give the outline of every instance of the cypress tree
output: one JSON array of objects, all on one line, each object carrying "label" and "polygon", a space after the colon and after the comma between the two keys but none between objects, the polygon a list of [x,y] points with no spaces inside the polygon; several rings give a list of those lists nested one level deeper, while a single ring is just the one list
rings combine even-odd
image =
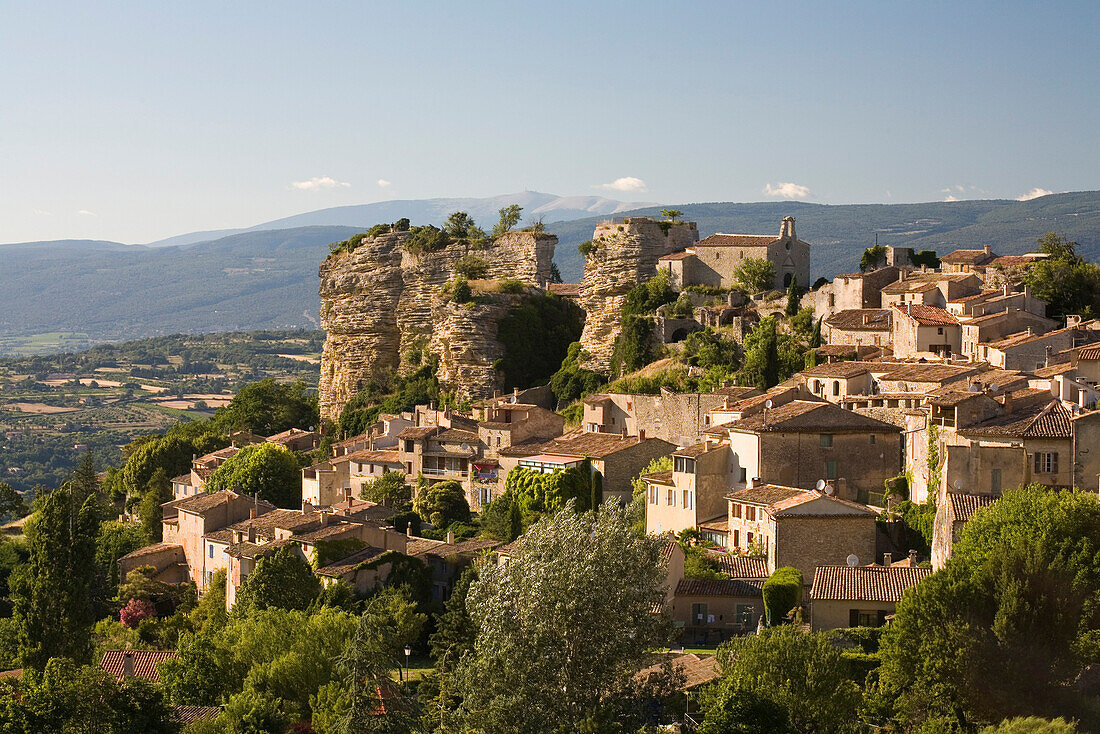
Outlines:
[{"label": "cypress tree", "polygon": [[798,313],[799,307],[799,302],[797,278],[793,277],[787,291],[787,302],[785,312],[788,317],[793,317]]}]

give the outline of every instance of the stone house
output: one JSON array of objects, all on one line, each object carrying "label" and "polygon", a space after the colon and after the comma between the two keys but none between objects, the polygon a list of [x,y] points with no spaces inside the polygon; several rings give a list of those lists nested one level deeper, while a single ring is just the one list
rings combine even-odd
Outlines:
[{"label": "stone house", "polygon": [[587,459],[595,481],[601,484],[604,499],[615,498],[624,503],[631,502],[633,490],[631,483],[652,460],[669,454],[676,448],[674,444],[658,438],[647,437],[644,430],[637,436],[603,433],[575,432],[541,445],[534,444],[527,448],[528,455],[518,459],[518,465],[535,470],[549,472],[580,465]]},{"label": "stone house", "polygon": [[1045,317],[1047,304],[1044,300],[1034,297],[1029,286],[1025,285],[1018,290],[1013,290],[1013,286],[1005,285],[998,289],[984,290],[979,293],[948,302],[946,308],[956,316],[976,318],[1013,309],[1030,313]]},{"label": "stone house", "polygon": [[954,543],[958,540],[963,527],[980,508],[990,506],[996,501],[997,497],[990,495],[979,495],[954,492],[942,492],[936,506],[931,554],[932,570],[940,570],[952,555]]},{"label": "stone house", "polygon": [[718,643],[735,636],[755,631],[764,610],[762,595],[762,581],[750,581],[730,579],[703,580],[686,578],[680,580],[675,587],[670,611],[674,623],[681,631],[683,641],[687,644],[706,645]]},{"label": "stone house", "polygon": [[266,438],[266,442],[281,445],[292,451],[300,453],[315,450],[320,444],[321,438],[320,434],[312,430],[304,430],[296,428],[292,428]]},{"label": "stone house", "polygon": [[1024,332],[1039,334],[1047,333],[1057,326],[1057,322],[1027,311],[1011,308],[980,316],[961,322],[961,353],[972,361],[986,361],[981,350],[981,345],[998,342],[1013,334]]},{"label": "stone house", "polygon": [[660,257],[657,262],[658,269],[666,270],[670,276],[670,283],[678,290],[689,285],[697,285],[728,289],[736,287],[735,271],[745,258],[765,259],[772,263],[777,273],[772,288],[784,291],[795,279],[802,288],[810,286],[810,245],[796,237],[794,217],[787,216],[782,220],[779,236],[759,235],[714,234],[696,243],[685,250]]},{"label": "stone house", "polygon": [[955,274],[959,273],[983,275],[986,267],[994,261],[998,256],[992,252],[989,245],[985,245],[982,249],[964,249],[956,250],[940,258],[942,272]]},{"label": "stone house", "polygon": [[454,533],[448,533],[446,542],[423,538],[411,538],[406,551],[407,556],[417,558],[426,564],[431,572],[433,601],[441,604],[449,598],[456,582],[465,567],[472,563],[480,556],[491,551],[501,545],[498,541],[475,539],[455,542]]},{"label": "stone house", "polygon": [[326,506],[347,498],[348,492],[359,497],[365,485],[379,478],[387,472],[396,471],[405,474],[405,466],[396,450],[377,450],[366,449],[337,456],[302,469],[302,498],[315,506]]},{"label": "stone house", "polygon": [[936,358],[945,359],[961,351],[961,331],[958,319],[942,308],[925,305],[914,304],[894,307],[892,341],[895,358]]},{"label": "stone house", "polygon": [[368,545],[348,556],[326,564],[315,571],[324,587],[342,581],[348,583],[362,596],[386,580],[392,568],[392,562],[386,561],[385,555],[391,552],[373,545]]},{"label": "stone house", "polygon": [[829,402],[838,404],[845,398],[853,394],[867,394],[873,392],[874,380],[871,371],[874,364],[850,361],[825,363],[804,370],[797,375],[804,383],[806,391]]},{"label": "stone house", "polygon": [[741,399],[761,394],[753,387],[726,387],[707,393],[678,393],[663,387],[657,395],[620,393],[595,394],[584,399],[582,425],[586,432],[621,434],[624,430],[628,436],[637,436],[641,430],[648,436],[659,438],[674,444],[686,445],[701,440],[702,432],[711,425],[711,412]]},{"label": "stone house", "polygon": [[915,566],[877,566],[822,565],[815,569],[810,593],[811,607],[811,627],[814,632],[849,627],[875,627],[884,625],[888,616],[893,615],[897,604],[906,592],[930,576],[932,568]]},{"label": "stone house", "polygon": [[823,320],[823,337],[829,345],[842,345],[888,347],[892,346],[893,330],[893,312],[889,309],[869,308],[867,309],[848,309],[839,311]]},{"label": "stone house", "polygon": [[815,567],[822,565],[845,563],[850,554],[862,559],[873,559],[876,552],[876,511],[866,506],[817,491],[772,484],[760,484],[727,494],[728,507],[729,547],[731,551],[747,552],[752,545],[764,547],[769,575],[778,567],[792,566],[800,570],[807,586],[812,582]]},{"label": "stone house", "polygon": [[688,528],[696,528],[708,520],[725,517],[727,509],[725,497],[728,486],[729,445],[711,442],[702,442],[673,451],[673,470],[644,475],[647,487],[645,515],[647,533],[678,533]]},{"label": "stone house", "polygon": [[944,308],[948,302],[955,301],[965,296],[977,294],[983,290],[980,277],[972,274],[960,273],[950,274],[924,270],[910,272],[902,270],[897,281],[883,287],[881,291],[881,307],[885,309],[901,305],[923,305]]},{"label": "stone house", "polygon": [[901,272],[898,267],[888,266],[868,272],[838,275],[829,283],[806,295],[803,300],[803,305],[812,305],[815,316],[828,318],[841,312],[852,310],[882,310],[882,289],[889,284],[896,282]]},{"label": "stone house", "polygon": [[885,480],[898,474],[901,469],[901,429],[895,425],[854,413],[827,402],[797,400],[713,429],[724,433],[731,449],[729,488],[738,489],[749,488],[754,480],[806,489],[815,488],[819,480],[826,480],[835,488],[839,497],[852,500],[861,494],[881,491]]},{"label": "stone house", "polygon": [[1002,369],[1033,371],[1047,366],[1049,355],[1100,341],[1100,321],[1095,320],[1083,322],[1071,316],[1071,325],[1065,328],[1043,333],[1038,333],[1031,329],[1010,335],[1001,340],[979,346],[978,358]]}]

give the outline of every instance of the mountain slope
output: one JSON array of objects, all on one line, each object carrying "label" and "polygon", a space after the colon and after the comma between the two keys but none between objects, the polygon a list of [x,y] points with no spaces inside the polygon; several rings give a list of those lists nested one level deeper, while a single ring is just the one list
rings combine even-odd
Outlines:
[{"label": "mountain slope", "polygon": [[[103,341],[179,332],[199,332],[294,327],[317,328],[319,306],[317,268],[328,252],[327,245],[363,230],[365,226],[327,226],[243,232],[201,243],[151,248],[98,242],[76,241],[0,246],[0,334],[15,335],[78,330]],[[986,243],[1002,255],[1032,250],[1036,238],[1052,230],[1079,242],[1082,256],[1100,261],[1100,191],[1052,195],[1027,202],[991,201],[889,205],[822,205],[794,202],[685,204],[677,206],[687,219],[698,222],[701,237],[718,231],[738,233],[778,233],[781,217],[794,215],[799,236],[811,243],[812,278],[857,270],[861,251],[873,242],[935,249],[942,254],[958,247],[979,247]],[[575,246],[591,236],[595,223],[608,215],[552,223],[548,228],[560,238],[555,260],[566,281],[579,281],[584,263]],[[383,212],[375,210],[368,222],[395,220],[409,212],[396,208]],[[613,215],[647,214],[657,216],[657,206]],[[447,200],[436,208],[445,211],[456,200]]]}]

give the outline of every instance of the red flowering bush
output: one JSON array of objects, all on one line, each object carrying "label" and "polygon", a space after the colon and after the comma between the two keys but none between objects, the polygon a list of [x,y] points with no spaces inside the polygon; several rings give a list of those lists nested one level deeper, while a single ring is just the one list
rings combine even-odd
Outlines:
[{"label": "red flowering bush", "polygon": [[143,620],[156,617],[156,610],[154,605],[150,601],[134,599],[132,597],[120,612],[120,621],[126,626],[130,628],[134,628]]}]

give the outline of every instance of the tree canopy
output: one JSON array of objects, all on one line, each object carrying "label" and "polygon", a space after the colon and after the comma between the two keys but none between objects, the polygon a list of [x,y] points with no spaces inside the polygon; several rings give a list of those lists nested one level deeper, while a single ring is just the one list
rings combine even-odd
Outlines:
[{"label": "tree canopy", "polygon": [[227,489],[261,498],[283,508],[296,508],[301,506],[301,475],[298,458],[294,453],[282,445],[269,443],[247,445],[219,466],[210,477],[205,488],[208,493]]},{"label": "tree canopy", "polygon": [[1047,315],[1053,317],[1075,314],[1093,316],[1100,312],[1100,266],[1087,262],[1076,253],[1077,243],[1067,240],[1051,231],[1038,239],[1039,250],[1049,256],[1031,265],[1024,279],[1031,288],[1034,295],[1048,302]]},{"label": "tree canopy", "polygon": [[288,547],[281,547],[271,555],[260,557],[254,570],[249,574],[238,590],[233,610],[236,615],[246,615],[254,611],[272,608],[297,610],[307,609],[320,592],[320,583],[309,564]]},{"label": "tree canopy", "polygon": [[226,407],[217,409],[214,420],[217,426],[226,430],[246,430],[259,435],[268,436],[294,428],[304,429],[319,426],[317,395],[301,380],[286,384],[280,384],[273,378],[266,378],[243,387]]},{"label": "tree canopy", "polygon": [[741,260],[734,272],[734,279],[741,289],[751,294],[771,290],[774,286],[776,272],[774,264],[765,258],[756,258],[748,257]]},{"label": "tree canopy", "polygon": [[470,520],[470,509],[463,486],[457,480],[443,480],[418,489],[413,504],[414,510],[426,521],[439,528],[444,528],[456,522],[464,523]]}]

